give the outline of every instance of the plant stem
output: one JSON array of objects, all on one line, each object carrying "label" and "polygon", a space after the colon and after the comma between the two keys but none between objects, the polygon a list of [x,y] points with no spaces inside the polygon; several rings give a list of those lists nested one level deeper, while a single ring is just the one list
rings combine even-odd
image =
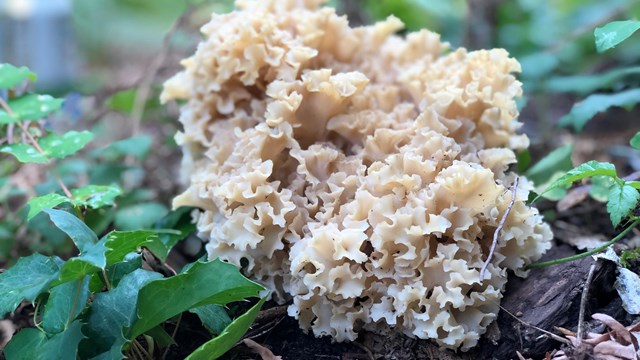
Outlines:
[{"label": "plant stem", "polygon": [[103,277],[104,281],[108,291],[112,289],[112,287],[109,280],[105,270],[103,269],[101,270]]},{"label": "plant stem", "polygon": [[[180,325],[182,318],[183,313],[180,313],[178,319],[177,319],[175,327],[172,333],[171,338],[175,340],[175,337],[177,333],[178,328]],[[171,345],[168,345],[165,350],[163,354],[161,359],[163,360],[166,359],[167,356]]]},{"label": "plant stem", "polygon": [[[23,132],[28,138],[31,143],[34,147],[42,156],[46,156],[43,150],[39,145],[37,141],[24,126],[24,123],[20,122],[19,121],[19,125]],[[53,174],[56,179],[62,190],[69,199],[73,199],[73,197],[69,190],[63,182],[61,178],[57,175]],[[8,113],[8,114],[13,115],[15,114],[6,101],[0,96],[0,107]]]},{"label": "plant stem", "polygon": [[543,262],[535,263],[529,265],[524,268],[531,269],[540,268],[548,266],[576,260],[595,254],[605,249],[621,239],[640,223],[640,219],[635,219],[631,224],[620,233],[612,239],[604,244],[598,247],[586,252],[567,257]]}]

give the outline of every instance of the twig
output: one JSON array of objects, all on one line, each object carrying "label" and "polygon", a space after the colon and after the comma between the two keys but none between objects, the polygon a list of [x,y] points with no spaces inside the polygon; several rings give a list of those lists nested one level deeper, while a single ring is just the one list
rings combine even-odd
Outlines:
[{"label": "twig", "polygon": [[[174,328],[172,333],[171,338],[175,340],[175,337],[177,333],[178,328],[180,325],[183,313],[180,313],[180,314],[176,322],[175,328]],[[160,358],[164,360],[168,354],[169,348],[170,350],[171,345],[168,345],[163,353],[162,358]]]},{"label": "twig", "polygon": [[164,36],[160,52],[154,59],[151,65],[147,69],[146,73],[140,78],[138,89],[136,93],[131,116],[133,124],[132,129],[132,136],[136,136],[139,131],[142,118],[146,102],[150,94],[152,83],[158,72],[164,63],[169,52],[170,42],[175,33],[187,20],[192,14],[194,10],[193,5],[189,4],[187,8],[182,15],[175,20],[171,27]]},{"label": "twig", "polygon": [[584,319],[589,291],[590,285],[592,281],[595,270],[596,265],[594,262],[591,266],[586,280],[584,286],[580,303],[579,317],[578,321],[577,338],[578,346],[580,346],[583,340],[584,328]]},{"label": "twig", "polygon": [[615,237],[609,241],[600,246],[589,251],[571,256],[553,260],[526,265],[525,269],[530,269],[539,268],[562,263],[577,260],[600,252],[621,239],[640,223],[640,219],[635,219],[632,224],[631,224]]},{"label": "twig", "polygon": [[[23,123],[19,122],[18,124],[22,130],[23,134],[25,134],[33,146],[42,156],[46,157],[46,156],[43,150],[39,145],[37,141],[25,127]],[[69,190],[63,182],[61,178],[54,174],[54,178],[55,177],[62,190],[69,199],[73,199],[73,197]],[[0,96],[0,106],[4,110],[10,115],[15,115],[15,114],[6,101]]]},{"label": "twig", "polygon": [[493,237],[493,241],[488,255],[486,260],[481,269],[480,274],[480,281],[484,281],[484,275],[487,268],[490,263],[497,245],[499,233],[502,229],[511,210],[515,202],[516,194],[519,181],[519,177],[516,177],[512,186],[512,196],[510,202],[501,219],[498,226],[494,232]]},{"label": "twig", "polygon": [[111,290],[112,288],[112,287],[109,280],[105,270],[103,268],[101,271],[102,273],[106,288],[108,289],[106,290]]},{"label": "twig", "polygon": [[[275,319],[253,331],[252,333],[247,333],[243,338],[255,339],[261,337],[261,336],[266,334],[271,331],[280,324],[285,317],[283,315],[283,317],[276,319]],[[242,343],[242,340],[235,344],[235,346],[236,346]]]},{"label": "twig", "polygon": [[540,328],[521,319],[516,316],[500,305],[497,306],[501,307],[499,308],[515,319],[519,322],[528,327],[530,327],[541,332],[555,340],[561,342],[570,346],[572,346],[571,342],[567,339],[561,337],[546,330]]}]

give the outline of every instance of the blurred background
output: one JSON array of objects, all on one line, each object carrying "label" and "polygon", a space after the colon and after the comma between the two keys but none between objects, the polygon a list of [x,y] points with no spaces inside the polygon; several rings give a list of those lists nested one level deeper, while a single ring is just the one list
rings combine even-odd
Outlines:
[{"label": "blurred background", "polygon": [[[0,62],[30,67],[38,76],[37,89],[66,99],[63,111],[44,125],[60,131],[89,129],[98,134],[86,156],[64,159],[55,169],[68,186],[117,182],[126,190],[117,207],[86,216],[98,234],[113,225],[122,230],[150,226],[167,213],[171,198],[179,191],[178,168],[181,155],[172,138],[179,127],[177,105],[161,106],[157,100],[163,81],[179,70],[179,60],[193,53],[200,38],[198,28],[207,21],[212,11],[225,12],[233,10],[232,0],[0,0]],[[564,168],[591,159],[616,162],[623,174],[640,170],[640,157],[627,146],[628,140],[638,129],[637,112],[616,108],[599,115],[579,133],[576,128],[556,126],[578,101],[595,92],[609,94],[638,86],[640,78],[640,40],[636,37],[605,53],[596,53],[593,30],[613,20],[637,19],[640,15],[640,0],[332,0],[329,4],[348,16],[352,24],[368,24],[393,14],[405,22],[408,31],[426,28],[437,32],[454,47],[462,46],[472,49],[503,47],[521,62],[525,95],[520,101],[524,131],[530,135],[533,145],[530,153],[520,154],[522,170],[554,149],[567,149],[558,160]],[[57,191],[57,183],[36,166],[19,166],[5,157],[0,163],[0,264],[10,262],[19,255],[36,251],[44,253],[59,252],[72,245],[43,218],[37,218],[27,224],[23,221],[24,203],[28,197]],[[195,255],[200,251],[200,243],[186,241],[184,253]],[[542,176],[537,180],[543,183],[549,179]]]}]

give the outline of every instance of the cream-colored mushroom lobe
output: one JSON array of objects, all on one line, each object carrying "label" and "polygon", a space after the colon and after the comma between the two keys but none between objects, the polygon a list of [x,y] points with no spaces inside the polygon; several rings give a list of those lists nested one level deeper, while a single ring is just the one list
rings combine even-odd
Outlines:
[{"label": "cream-colored mushroom lobe", "polygon": [[203,39],[193,56],[181,62],[185,69],[166,82],[161,100],[183,99],[180,121],[185,129],[175,137],[184,152],[182,172],[188,188],[174,200],[174,206],[195,206],[198,235],[207,242],[208,255],[241,266],[246,275],[270,288],[277,302],[293,301],[288,313],[299,320],[300,326],[318,336],[327,335],[338,341],[353,340],[361,330],[384,332],[394,328],[412,336],[433,340],[445,347],[469,350],[496,317],[509,270],[526,277],[523,267],[539,258],[550,247],[551,233],[536,209],[525,204],[533,184],[521,176],[512,208],[499,236],[495,253],[482,280],[478,277],[498,225],[510,202],[515,174],[507,170],[516,160],[514,151],[528,148],[528,137],[519,134],[515,98],[521,95],[521,85],[513,75],[521,68],[503,49],[472,51],[450,48],[437,34],[424,30],[402,36],[393,35],[404,26],[394,17],[370,26],[350,28],[347,19],[316,0],[243,0],[231,14],[213,14],[210,22],[202,27]]}]

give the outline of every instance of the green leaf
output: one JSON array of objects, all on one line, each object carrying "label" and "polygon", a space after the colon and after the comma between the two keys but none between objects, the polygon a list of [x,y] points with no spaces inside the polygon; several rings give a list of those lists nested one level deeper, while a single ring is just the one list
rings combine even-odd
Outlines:
[{"label": "green leaf", "polygon": [[93,139],[93,133],[86,131],[81,132],[71,131],[61,136],[54,133],[42,138],[37,142],[43,151],[43,154],[39,153],[37,149],[31,145],[22,143],[6,145],[0,147],[0,152],[7,153],[15,156],[20,162],[29,163],[46,163],[52,158],[63,158],[73,154],[83,148],[89,142]]},{"label": "green leaf", "polygon": [[86,305],[90,294],[89,289],[89,276],[65,283],[52,288],[46,304],[42,319],[42,328],[49,334],[60,333],[70,326],[72,322],[82,311]]},{"label": "green leaf", "polygon": [[8,89],[20,84],[27,79],[31,81],[36,81],[36,74],[26,67],[22,67],[18,68],[10,64],[0,64],[0,89]]},{"label": "green leaf", "polygon": [[56,134],[51,134],[39,140],[39,144],[43,150],[46,157],[51,158],[64,158],[75,153],[81,149],[94,138],[94,134],[89,131],[75,132],[77,131],[70,131],[60,136]]},{"label": "green leaf", "polygon": [[99,241],[95,233],[83,223],[80,219],[66,211],[54,209],[45,209],[44,212],[48,214],[51,220],[57,227],[68,235],[74,243],[81,253]]},{"label": "green leaf", "polygon": [[[113,342],[110,348],[106,351],[98,355],[91,357],[91,360],[120,360],[125,359],[125,354],[124,356],[122,352],[122,348],[129,342],[121,336]],[[82,342],[80,345],[83,346]],[[85,346],[90,346],[89,344]]]},{"label": "green leaf", "polygon": [[179,242],[192,233],[196,231],[196,224],[192,222],[191,212],[194,211],[192,207],[183,207],[173,210],[159,221],[155,224],[157,229],[170,229],[177,230],[180,234],[176,234],[165,232],[160,232],[159,235],[162,242],[169,250]]},{"label": "green leaf", "polygon": [[221,334],[225,327],[226,327],[232,322],[224,307],[216,304],[209,304],[190,309],[189,311],[197,315],[207,330],[211,333],[215,335]]},{"label": "green leaf", "polygon": [[106,254],[107,262],[110,265],[122,261],[126,255],[137,250],[140,246],[147,246],[151,243],[160,241],[156,231],[148,230],[137,230],[128,232],[112,231],[107,235],[105,245],[108,249]]},{"label": "green leaf", "polygon": [[[105,272],[109,281],[109,283],[112,287],[116,287],[124,276],[138,269],[142,268],[142,255],[137,253],[131,253],[124,257],[124,261],[116,263],[106,267]],[[89,287],[92,292],[99,292],[107,285],[105,284],[102,273],[96,273],[91,277],[91,281]]]},{"label": "green leaf", "polygon": [[638,190],[626,184],[622,184],[616,183],[611,189],[609,193],[607,205],[607,210],[610,215],[611,220],[614,227],[618,226],[623,218],[627,217],[631,211],[635,208],[640,198],[640,194]]},{"label": "green leaf", "polygon": [[242,337],[247,331],[257,316],[266,299],[263,298],[248,311],[233,321],[220,335],[200,346],[185,359],[188,360],[206,360],[215,359],[221,356],[233,347]]},{"label": "green leaf", "polygon": [[596,48],[598,52],[603,52],[614,47],[625,40],[640,28],[640,21],[628,20],[626,21],[615,21],[607,24],[602,27],[596,28],[594,32]]},{"label": "green leaf", "polygon": [[2,318],[6,313],[13,312],[23,300],[31,301],[35,300],[38,295],[48,290],[51,283],[58,277],[63,261],[56,257],[48,257],[35,253],[35,254],[19,259],[15,265],[0,274],[0,315]]},{"label": "green leaf", "polygon": [[32,93],[13,99],[9,100],[8,104],[13,113],[10,114],[0,108],[0,124],[7,124],[16,123],[22,121],[28,121],[39,120],[46,117],[49,114],[60,109],[65,99],[54,98],[49,95],[30,94]]},{"label": "green leaf", "polygon": [[25,163],[45,163],[49,161],[49,159],[41,154],[32,146],[27,144],[21,143],[17,143],[15,144],[11,144],[0,147],[0,152],[10,154],[16,157],[18,161]]},{"label": "green leaf", "polygon": [[64,265],[61,270],[59,278],[52,284],[56,285],[61,284],[72,280],[81,278],[99,271],[105,267],[104,254],[104,249],[103,244],[99,244],[90,248],[90,251],[83,253],[76,257],[69,259]]},{"label": "green leaf", "polygon": [[114,205],[114,199],[122,193],[122,190],[116,186],[109,186],[89,185],[71,191],[73,198],[72,204],[75,206],[80,206],[80,205],[96,209],[102,207]]},{"label": "green leaf", "polygon": [[61,270],[59,279],[54,283],[59,284],[72,280],[81,278],[105,268],[107,263],[105,254],[108,248],[104,244],[106,240],[98,242],[97,235],[79,219],[66,211],[53,209],[45,209],[44,212],[48,214],[52,222],[57,227],[69,236],[80,251],[80,255],[69,259],[64,265]]},{"label": "green leaf", "polygon": [[549,79],[545,84],[545,88],[548,92],[575,93],[582,95],[590,94],[600,89],[610,89],[616,83],[632,75],[640,74],[640,66],[625,68],[618,68],[602,74],[579,75],[569,76],[559,76]]},{"label": "green leaf", "polygon": [[597,114],[615,106],[629,108],[640,102],[640,88],[636,88],[613,94],[594,94],[589,96],[585,99],[573,106],[569,114],[564,115],[559,121],[559,126],[572,126],[577,131],[581,131],[587,122],[593,118]]},{"label": "green leaf", "polygon": [[610,163],[594,161],[590,161],[580,165],[569,171],[563,176],[556,180],[539,195],[536,199],[542,195],[554,189],[573,184],[576,181],[595,176],[607,176],[617,178],[616,170],[614,165]]},{"label": "green leaf", "polygon": [[115,218],[115,224],[118,229],[125,230],[134,230],[153,227],[151,226],[163,217],[168,213],[168,209],[162,204],[154,202],[150,202],[146,203],[142,203],[125,207],[118,211]]},{"label": "green leaf", "polygon": [[53,336],[46,341],[41,348],[41,351],[38,358],[44,360],[53,358],[63,360],[74,360],[77,358],[78,346],[80,342],[84,337],[81,330],[82,328],[82,323],[77,320],[70,324],[70,326],[64,331]]},{"label": "green leaf", "polygon": [[210,304],[218,304],[223,305],[233,301],[238,301],[248,297],[256,297],[259,291],[265,290],[262,286],[243,277],[235,266],[218,260],[207,262],[198,261],[186,271],[170,278],[153,281],[141,289],[138,300],[138,319],[131,328],[129,338],[133,338],[156,326],[168,319],[194,307]]},{"label": "green leaf", "polygon": [[30,199],[28,203],[29,207],[27,218],[28,221],[45,209],[50,209],[55,207],[70,200],[67,197],[56,193],[52,193]]},{"label": "green leaf", "polygon": [[42,355],[42,350],[43,345],[47,340],[46,334],[34,328],[25,328],[13,336],[11,340],[6,346],[4,350],[4,354],[7,360],[26,360],[28,359],[39,360]]},{"label": "green leaf", "polygon": [[571,159],[573,149],[573,145],[568,144],[556,149],[547,155],[526,171],[525,175],[532,181],[537,184],[546,183],[556,172],[565,172],[571,169],[573,166]]},{"label": "green leaf", "polygon": [[607,202],[611,187],[618,183],[612,177],[604,176],[595,176],[591,178],[591,187],[589,190],[589,195],[594,199],[601,202]]},{"label": "green leaf", "polygon": [[630,141],[630,145],[635,149],[636,149],[640,150],[640,132],[637,132],[632,138]]},{"label": "green leaf", "polygon": [[133,337],[123,337],[123,329],[130,327],[136,318],[136,305],[139,291],[144,285],[161,278],[161,274],[141,269],[137,269],[123,277],[118,286],[107,292],[99,293],[95,295],[85,332],[90,340],[82,341],[88,346],[81,346],[87,352],[82,356],[88,358],[106,352],[112,351],[114,346],[120,351],[122,346],[127,340]]}]

